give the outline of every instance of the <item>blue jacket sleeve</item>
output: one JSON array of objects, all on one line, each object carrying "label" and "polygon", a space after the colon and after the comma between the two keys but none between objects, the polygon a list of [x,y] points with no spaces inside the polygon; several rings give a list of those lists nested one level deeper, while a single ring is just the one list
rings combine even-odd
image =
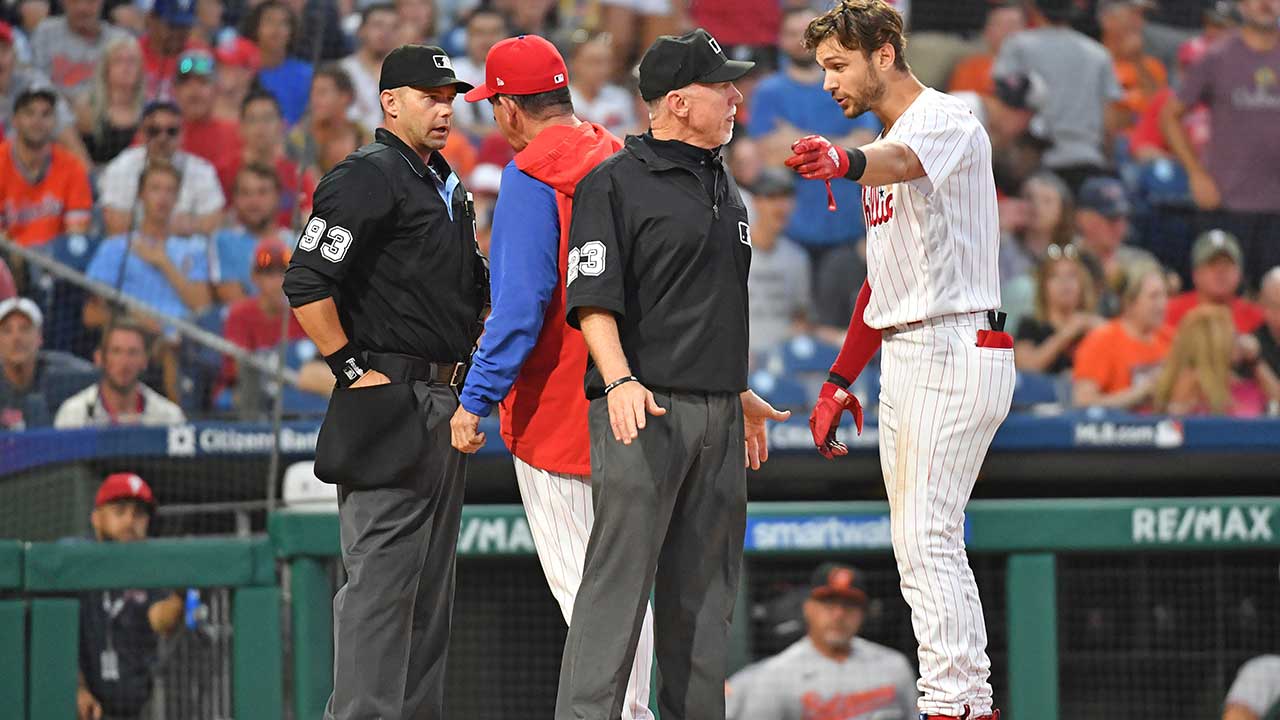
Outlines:
[{"label": "blue jacket sleeve", "polygon": [[485,418],[495,405],[507,395],[540,334],[547,306],[559,283],[559,262],[560,226],[554,190],[548,185],[523,173],[511,162],[504,170],[493,220],[490,254],[491,290],[491,311],[459,402],[470,412]]}]

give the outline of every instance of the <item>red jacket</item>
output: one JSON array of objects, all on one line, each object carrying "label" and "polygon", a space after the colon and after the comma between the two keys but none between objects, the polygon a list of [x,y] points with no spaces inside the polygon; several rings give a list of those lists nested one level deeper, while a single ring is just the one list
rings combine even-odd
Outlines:
[{"label": "red jacket", "polygon": [[553,126],[546,129],[515,157],[516,168],[555,189],[560,229],[559,282],[546,311],[536,345],[524,363],[512,389],[500,404],[501,434],[512,454],[534,467],[556,473],[590,475],[589,436],[587,418],[588,403],[583,386],[588,354],[582,335],[565,322],[565,282],[572,201],[576,185],[594,167],[621,148],[623,143],[600,125],[585,122],[577,127]]}]

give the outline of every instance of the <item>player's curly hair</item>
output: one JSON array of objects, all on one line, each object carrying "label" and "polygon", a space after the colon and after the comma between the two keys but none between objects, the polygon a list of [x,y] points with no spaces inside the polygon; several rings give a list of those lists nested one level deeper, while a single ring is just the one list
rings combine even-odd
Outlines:
[{"label": "player's curly hair", "polygon": [[804,40],[805,48],[815,50],[820,43],[830,37],[834,37],[844,48],[861,51],[867,57],[875,50],[887,44],[895,50],[894,67],[901,71],[909,70],[905,55],[906,42],[903,19],[900,13],[885,0],[839,0],[835,7],[811,21],[806,30]]}]

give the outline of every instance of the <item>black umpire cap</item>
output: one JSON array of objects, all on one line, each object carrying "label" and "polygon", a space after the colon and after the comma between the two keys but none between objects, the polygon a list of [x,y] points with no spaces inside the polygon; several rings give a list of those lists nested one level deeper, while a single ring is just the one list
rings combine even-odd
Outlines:
[{"label": "black umpire cap", "polygon": [[639,88],[642,98],[647,102],[661,97],[667,93],[694,83],[715,83],[737,80],[754,67],[755,62],[729,60],[718,42],[704,29],[699,28],[680,37],[661,35],[644,54],[639,67]]},{"label": "black umpire cap", "polygon": [[473,89],[473,85],[457,79],[449,57],[440,47],[421,45],[403,45],[391,51],[383,61],[379,83],[379,91],[408,86],[416,88],[432,88],[453,85],[462,93]]}]

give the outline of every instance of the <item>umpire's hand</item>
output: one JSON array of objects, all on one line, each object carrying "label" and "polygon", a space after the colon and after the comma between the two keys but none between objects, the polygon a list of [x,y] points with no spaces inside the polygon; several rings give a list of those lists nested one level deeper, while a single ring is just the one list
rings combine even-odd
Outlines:
[{"label": "umpire's hand", "polygon": [[632,380],[616,386],[606,394],[611,426],[616,440],[629,445],[646,426],[646,415],[663,416],[668,411],[658,405],[652,392],[637,381]]},{"label": "umpire's hand", "polygon": [[745,465],[756,471],[768,458],[767,433],[766,421],[784,422],[790,418],[792,412],[777,410],[750,389],[740,394],[744,417]]},{"label": "umpire's hand", "polygon": [[484,446],[486,439],[485,433],[478,432],[478,426],[481,418],[459,405],[451,419],[450,424],[452,444],[458,451],[469,454],[474,453]]},{"label": "umpire's hand", "polygon": [[388,376],[376,370],[368,370],[350,385],[350,389],[354,389],[389,384],[391,382]]}]

